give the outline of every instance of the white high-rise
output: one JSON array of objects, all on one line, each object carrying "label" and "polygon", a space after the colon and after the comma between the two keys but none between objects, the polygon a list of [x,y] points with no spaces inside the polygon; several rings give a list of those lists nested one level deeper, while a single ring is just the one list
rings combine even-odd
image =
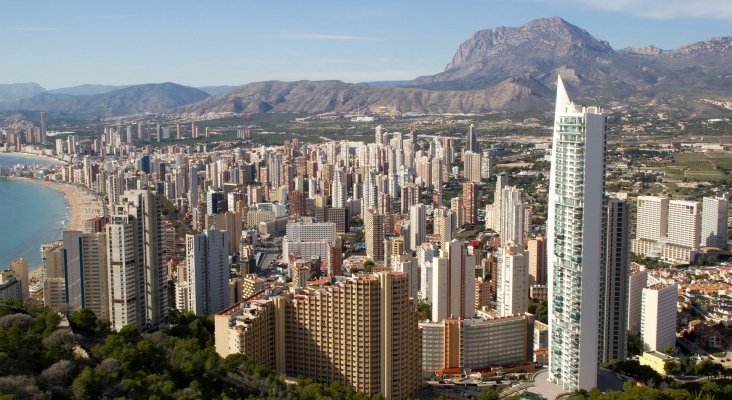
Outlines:
[{"label": "white high-rise", "polygon": [[568,390],[591,389],[597,385],[600,270],[605,159],[605,115],[600,108],[579,106],[570,101],[560,76],[558,80],[548,205],[548,244],[549,348],[549,379]]},{"label": "white high-rise", "polygon": [[728,209],[729,205],[725,194],[714,197],[706,197],[703,199],[702,210],[701,235],[701,244],[705,246],[713,246],[718,247],[724,250],[727,246],[728,214]]},{"label": "white high-rise", "polygon": [[501,220],[502,201],[503,189],[508,186],[509,180],[509,176],[503,173],[496,175],[496,185],[494,193],[494,200],[492,210],[493,215],[492,222],[492,226],[487,226],[488,229],[491,229],[500,234],[501,223],[500,218]]},{"label": "white high-rise", "polygon": [[510,244],[521,245],[524,243],[525,212],[523,190],[512,186],[507,186],[502,189],[500,217],[499,218],[499,229],[502,246],[512,245]]},{"label": "white high-rise", "polygon": [[335,171],[334,175],[334,179],[331,187],[332,203],[332,207],[337,208],[344,208],[346,203],[346,198],[342,181],[341,171]]},{"label": "white high-rise", "polygon": [[695,201],[677,200],[669,200],[668,223],[668,232],[667,234],[669,243],[690,248],[694,251],[698,250],[700,245],[701,216],[700,211],[700,203]]},{"label": "white high-rise", "polygon": [[510,245],[502,247],[498,271],[497,284],[497,305],[500,316],[508,316],[528,312],[529,284],[528,261],[528,252],[524,250],[522,245]]},{"label": "white high-rise", "polygon": [[113,329],[118,330],[128,324],[134,324],[141,329],[153,328],[165,322],[168,316],[167,271],[164,265],[160,230],[162,217],[160,202],[154,192],[145,190],[131,190],[125,192],[113,209],[110,222],[107,226],[107,256],[109,280],[109,303],[110,319]]},{"label": "white high-rise", "polygon": [[666,236],[668,223],[668,198],[653,196],[639,196],[637,200],[637,213],[636,238],[657,241]]},{"label": "white high-rise", "polygon": [[432,320],[437,322],[449,317],[465,319],[472,318],[475,314],[475,257],[468,255],[466,243],[456,239],[444,244],[440,256],[432,259],[432,281],[431,290]]},{"label": "white high-rise", "polygon": [[[229,294],[228,285],[229,275],[228,254],[229,236],[226,230],[204,230],[203,234],[197,235],[186,235],[186,258],[188,271],[187,275],[188,281],[179,283],[187,293],[187,301],[182,307],[198,315],[207,315],[216,313],[229,306]],[[185,296],[176,296],[180,298]]]},{"label": "white high-rise", "polygon": [[677,306],[678,284],[675,283],[670,285],[659,284],[643,289],[642,294],[641,327],[641,334],[644,344],[648,346],[651,351],[663,351],[667,347],[675,347],[676,341]]}]

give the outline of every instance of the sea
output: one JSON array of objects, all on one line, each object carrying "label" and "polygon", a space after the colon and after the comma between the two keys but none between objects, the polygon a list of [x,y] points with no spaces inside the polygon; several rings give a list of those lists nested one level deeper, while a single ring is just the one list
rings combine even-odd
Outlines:
[{"label": "sea", "polygon": [[[61,239],[62,232],[69,223],[69,210],[65,197],[61,193],[40,184],[0,179],[0,270],[5,270],[13,259],[24,258],[28,260],[29,269],[33,269],[41,265],[40,248],[41,244]],[[21,155],[0,153],[0,167],[11,167],[19,164],[26,165],[40,164],[51,165],[57,163],[52,160],[45,160],[38,158],[26,157]]]}]

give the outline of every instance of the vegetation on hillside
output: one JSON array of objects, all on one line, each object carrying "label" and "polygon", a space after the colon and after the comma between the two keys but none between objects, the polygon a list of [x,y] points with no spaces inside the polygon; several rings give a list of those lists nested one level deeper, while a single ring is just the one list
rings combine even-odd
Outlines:
[{"label": "vegetation on hillside", "polygon": [[280,374],[252,362],[242,355],[233,355],[223,359],[213,350],[213,322],[209,319],[172,311],[170,328],[149,334],[140,334],[133,326],[127,326],[117,333],[110,332],[108,323],[101,321],[89,310],[76,311],[69,318],[69,327],[65,327],[60,316],[52,310],[38,306],[24,306],[19,302],[0,303],[0,400],[21,399],[96,399],[131,398],[168,399],[280,399],[370,399],[367,395],[361,394],[337,384],[320,384],[304,379],[293,385],[288,385]]}]

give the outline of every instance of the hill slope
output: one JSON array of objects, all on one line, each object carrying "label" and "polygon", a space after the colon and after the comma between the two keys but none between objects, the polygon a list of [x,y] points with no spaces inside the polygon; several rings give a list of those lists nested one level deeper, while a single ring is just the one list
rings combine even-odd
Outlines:
[{"label": "hill slope", "polygon": [[148,112],[159,112],[171,109],[178,106],[201,100],[210,95],[198,89],[183,86],[172,83],[163,83],[161,84],[152,84],[136,85],[99,94],[84,96],[45,93],[29,98],[23,99],[12,105],[12,110],[35,111],[44,111],[51,113],[65,115],[83,115],[103,117],[116,116]]}]

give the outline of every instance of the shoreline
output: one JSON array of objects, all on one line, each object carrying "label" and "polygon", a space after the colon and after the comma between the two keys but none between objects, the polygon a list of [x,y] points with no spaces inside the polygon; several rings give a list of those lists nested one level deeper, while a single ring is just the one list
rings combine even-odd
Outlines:
[{"label": "shoreline", "polygon": [[5,151],[0,153],[0,155],[5,154],[18,157],[39,160],[45,160],[49,162],[52,162],[58,165],[64,165],[68,163],[65,160],[46,155],[31,153],[12,151]]},{"label": "shoreline", "polygon": [[6,179],[43,185],[59,192],[64,196],[69,211],[68,216],[68,223],[64,230],[82,231],[86,220],[102,216],[103,214],[101,207],[95,195],[84,188],[67,183],[58,182],[54,181],[11,176]]}]

